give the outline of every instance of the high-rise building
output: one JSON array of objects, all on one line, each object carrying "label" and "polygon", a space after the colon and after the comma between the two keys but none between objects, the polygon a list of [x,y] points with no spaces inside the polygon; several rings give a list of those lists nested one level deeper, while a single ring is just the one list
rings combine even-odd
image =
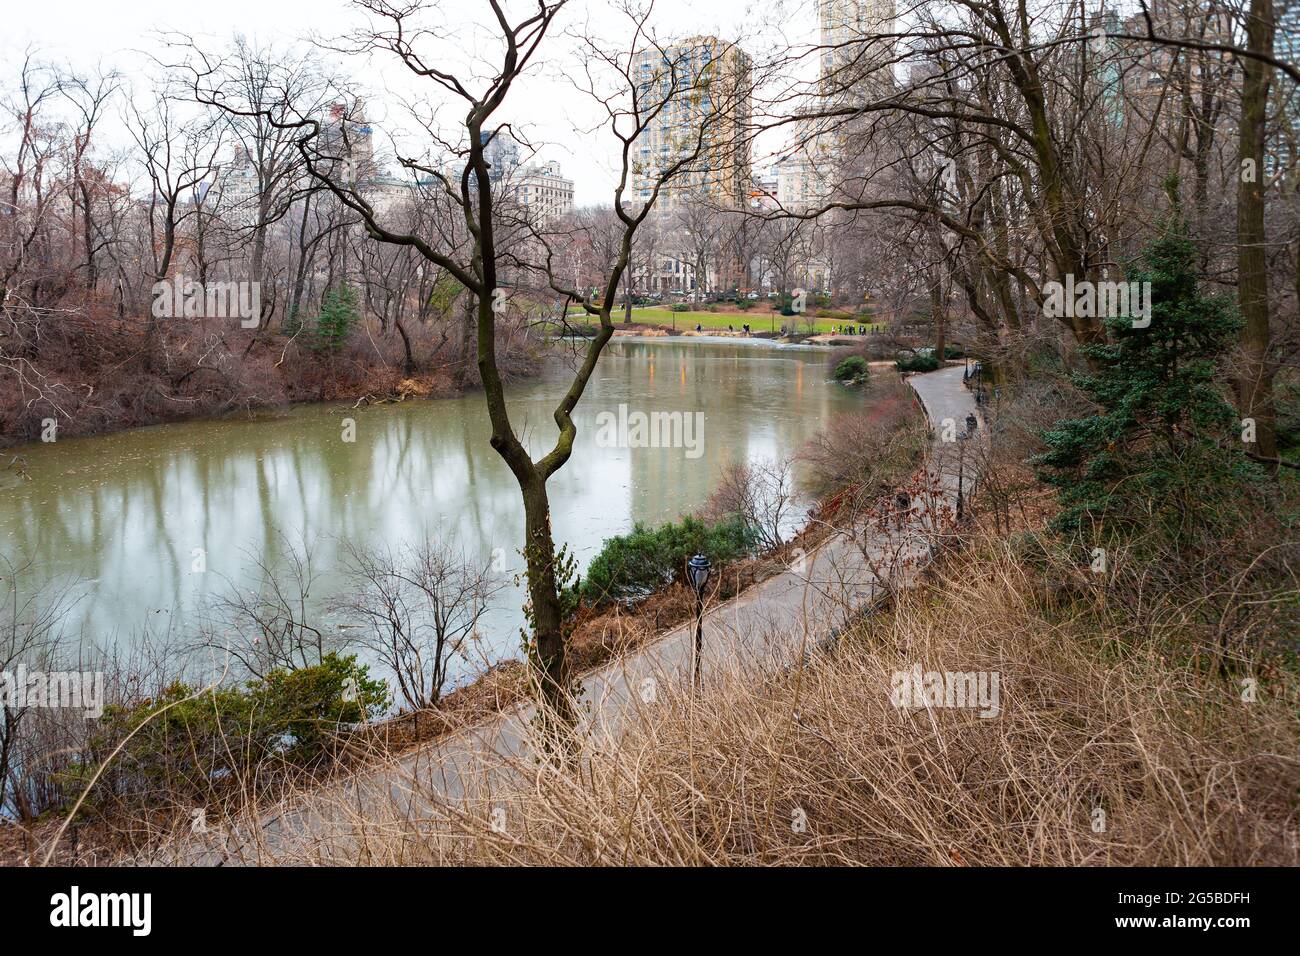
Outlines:
[{"label": "high-rise building", "polygon": [[[1300,0],[1281,0],[1277,7],[1277,16],[1274,43],[1274,54],[1277,59],[1293,64],[1300,64]],[[1293,158],[1298,158],[1295,153],[1300,152],[1300,88],[1277,70],[1274,82],[1283,92],[1280,109],[1281,117],[1290,134],[1286,138],[1289,143]]]},{"label": "high-rise building", "polygon": [[525,208],[537,224],[545,225],[572,212],[574,201],[574,182],[563,177],[559,163],[552,161],[544,164],[519,167],[506,183],[509,192],[521,206]]},{"label": "high-rise building", "polygon": [[830,186],[834,178],[834,159],[830,152],[828,144],[829,137],[814,136],[775,161],[774,168],[776,175],[776,199],[782,209],[792,212],[804,212],[825,203],[830,197]]},{"label": "high-rise building", "polygon": [[499,182],[512,176],[520,163],[518,143],[503,130],[499,130],[494,134],[484,130],[480,134],[480,140],[484,145],[484,157],[489,166],[489,177],[492,182]]},{"label": "high-rise building", "polygon": [[1274,50],[1276,58],[1292,64],[1300,64],[1300,0],[1283,0],[1277,7],[1277,18]]},{"label": "high-rise building", "polygon": [[321,125],[319,161],[326,172],[339,177],[350,184],[364,183],[376,174],[373,150],[373,129],[366,119],[360,102],[350,110],[340,103],[335,103],[329,108],[326,122]]},{"label": "high-rise building", "polygon": [[818,7],[821,54],[821,74],[823,95],[852,90],[864,77],[882,68],[891,58],[894,43],[888,39],[871,39],[893,31],[895,20],[895,0],[819,0]]},{"label": "high-rise building", "polygon": [[[821,52],[820,77],[813,111],[832,108],[868,98],[872,90],[891,83],[894,40],[880,35],[890,33],[895,27],[895,0],[819,0],[817,11]],[[848,121],[841,117],[801,124],[785,155],[776,161],[778,184],[777,198],[782,208],[791,211],[803,211],[828,202],[832,195],[845,157]]]},{"label": "high-rise building", "polygon": [[748,131],[751,106],[751,59],[741,48],[713,36],[689,38],[669,47],[643,50],[634,61],[634,74],[643,111],[649,104],[662,106],[633,145],[633,200],[648,201],[658,176],[673,164],[689,157],[680,174],[660,192],[659,208],[666,209],[688,196],[702,196],[717,205],[738,208],[747,201],[751,184]]},{"label": "high-rise building", "polygon": [[[1164,102],[1170,95],[1169,84],[1175,75],[1184,78],[1190,95],[1198,98],[1202,81],[1202,58],[1189,56],[1176,46],[1138,41],[1122,41],[1119,46],[1097,44],[1097,52],[1106,57],[1121,57],[1122,77],[1121,95],[1126,100],[1134,102]],[[1146,13],[1136,11],[1122,21],[1122,32],[1140,36],[1148,31],[1148,14],[1157,35],[1178,36],[1185,32],[1183,6],[1155,0]],[[1233,44],[1236,18],[1227,8],[1218,9],[1211,7],[1205,11],[1204,21],[1197,24],[1197,40],[1204,43]],[[1108,33],[1117,32],[1114,18],[1099,14],[1095,22]],[[1219,64],[1210,62],[1210,70],[1218,70]]]}]

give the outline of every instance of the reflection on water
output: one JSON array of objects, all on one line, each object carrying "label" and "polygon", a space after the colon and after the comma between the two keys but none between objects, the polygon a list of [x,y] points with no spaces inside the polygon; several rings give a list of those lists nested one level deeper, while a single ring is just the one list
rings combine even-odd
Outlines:
[{"label": "reflection on water", "polygon": [[[80,596],[71,624],[93,640],[126,639],[148,622],[189,627],[211,593],[253,573],[251,554],[277,552],[279,534],[314,542],[313,568],[322,574],[311,597],[322,608],[337,577],[342,540],[360,545],[397,544],[433,534],[450,536],[485,564],[499,548],[512,572],[482,628],[491,649],[508,656],[517,648],[522,593],[512,585],[524,521],[518,488],[508,470],[487,442],[490,430],[481,394],[456,399],[361,408],[304,406],[270,418],[162,426],[101,438],[67,440],[22,448],[31,480],[0,490],[0,555],[35,561],[25,588],[52,581],[75,582]],[[654,340],[616,340],[609,345],[574,416],[579,430],[572,459],[549,483],[557,542],[567,542],[583,568],[607,537],[629,530],[634,522],[657,523],[678,518],[703,504],[719,471],[730,462],[790,455],[832,415],[855,402],[853,394],[827,381],[825,352],[746,345]],[[623,403],[632,411],[704,412],[703,455],[692,458],[682,449],[596,447],[596,415]],[[547,374],[510,388],[511,417],[535,455],[551,446],[557,431],[550,415],[569,378],[559,362]],[[343,442],[343,419],[356,420],[354,443]],[[201,551],[207,572],[192,570]]]}]

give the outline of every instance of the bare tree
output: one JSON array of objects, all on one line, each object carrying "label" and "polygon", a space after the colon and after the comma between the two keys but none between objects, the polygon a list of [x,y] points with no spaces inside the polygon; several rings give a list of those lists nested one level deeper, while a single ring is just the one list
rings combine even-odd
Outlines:
[{"label": "bare tree", "polygon": [[475,567],[447,542],[433,541],[394,550],[349,549],[349,572],[355,584],[348,597],[333,602],[335,611],[366,623],[367,635],[361,640],[395,676],[402,699],[413,709],[436,707],[448,682],[449,668],[458,657],[468,662],[478,636],[477,626],[500,582],[493,580],[490,566]]},{"label": "bare tree", "polygon": [[[464,248],[449,248],[434,238],[396,228],[339,170],[339,162],[351,148],[347,105],[329,128],[310,115],[288,120],[250,102],[236,102],[222,91],[228,77],[201,53],[190,64],[196,98],[243,120],[256,120],[293,135],[309,173],[361,218],[372,240],[412,248],[466,288],[473,309],[478,370],[492,427],[491,445],[508,465],[520,488],[525,514],[525,556],[532,634],[530,656],[549,715],[571,720],[571,680],[565,652],[568,629],[566,563],[554,543],[546,481],[571,457],[577,428],[571,416],[614,329],[610,314],[631,259],[634,235],[650,213],[662,189],[700,157],[713,124],[728,108],[720,89],[709,112],[666,161],[650,170],[646,201],[634,204],[624,199],[633,182],[633,144],[678,92],[715,84],[715,76],[700,76],[681,55],[672,55],[648,33],[649,9],[626,11],[631,28],[624,47],[595,38],[584,38],[586,91],[604,111],[606,129],[617,141],[622,166],[612,204],[622,228],[617,257],[593,298],[570,286],[555,243],[529,224],[499,215],[486,147],[506,129],[493,121],[517,81],[528,70],[567,0],[539,1],[533,11],[513,20],[497,0],[485,0],[486,21],[494,36],[496,62],[486,76],[456,75],[438,65],[438,31],[421,23],[422,3],[396,4],[383,0],[360,0],[356,5],[373,17],[371,26],[351,37],[344,51],[392,56],[436,94],[458,102],[465,111],[454,138],[439,133],[431,119],[425,127],[435,148],[454,156],[397,157],[404,169],[423,178],[440,198],[459,211],[469,238]],[[552,415],[560,433],[551,449],[535,459],[512,423],[497,355],[498,333],[507,314],[506,272],[541,275],[545,284],[600,321]],[[648,47],[664,54],[654,94],[642,95],[643,77],[634,74],[636,55]],[[515,251],[521,228],[537,246],[531,261],[524,261]]]},{"label": "bare tree", "polygon": [[[128,108],[128,126],[149,183],[147,214],[150,238],[149,249],[152,258],[150,279],[155,283],[166,280],[171,270],[181,228],[187,218],[199,211],[199,207],[191,201],[199,184],[211,182],[222,145],[220,131],[209,121],[199,120],[186,123],[178,121],[171,97],[165,91],[155,91],[154,96],[142,100],[149,105],[142,108],[141,101],[131,96]],[[158,323],[151,309],[146,324],[145,361],[151,363]]]},{"label": "bare tree", "polygon": [[6,558],[0,557],[0,688],[4,693],[0,706],[0,812],[12,803],[25,818],[29,795],[22,791],[23,776],[13,763],[25,721],[31,713],[26,686],[19,686],[18,666],[38,671],[54,658],[60,639],[59,624],[68,607],[68,595],[23,591],[21,581],[28,567],[16,565]]},{"label": "bare tree", "polygon": [[714,520],[738,517],[754,536],[760,548],[769,551],[783,547],[797,500],[791,468],[792,462],[788,459],[763,459],[758,461],[733,463],[724,470],[706,509],[706,516]]},{"label": "bare tree", "polygon": [[60,87],[65,99],[73,106],[77,119],[72,135],[72,153],[70,160],[72,177],[70,195],[74,210],[79,209],[81,217],[80,234],[84,254],[85,288],[93,294],[99,279],[98,256],[107,240],[96,222],[96,207],[102,199],[105,184],[103,175],[89,163],[88,159],[94,135],[110,101],[118,91],[120,78],[114,73],[101,73],[94,77],[70,75],[62,82]]}]

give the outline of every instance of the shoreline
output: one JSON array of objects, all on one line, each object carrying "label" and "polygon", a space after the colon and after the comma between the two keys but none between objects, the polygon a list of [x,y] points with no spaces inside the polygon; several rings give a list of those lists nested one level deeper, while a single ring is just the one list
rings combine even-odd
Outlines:
[{"label": "shoreline", "polygon": [[[66,434],[66,439],[93,439],[177,425],[272,419],[292,409],[313,407],[348,406],[352,407],[420,401],[434,402],[464,397],[481,390],[481,384],[444,387],[431,376],[418,374],[396,382],[396,388],[386,391],[353,391],[332,398],[308,398],[249,405],[214,414],[199,412],[114,428],[71,431]],[[754,335],[681,333],[675,335],[616,329],[614,339],[647,343],[688,342],[704,344],[741,344],[778,350],[784,349],[829,352],[842,342],[793,342]],[[15,467],[24,449],[42,445],[40,440],[15,440],[10,436],[0,436],[0,477]],[[544,365],[560,356],[541,353],[527,370],[513,375],[512,380],[531,380],[542,373]],[[564,336],[547,339],[548,344],[581,341],[584,336]]]}]

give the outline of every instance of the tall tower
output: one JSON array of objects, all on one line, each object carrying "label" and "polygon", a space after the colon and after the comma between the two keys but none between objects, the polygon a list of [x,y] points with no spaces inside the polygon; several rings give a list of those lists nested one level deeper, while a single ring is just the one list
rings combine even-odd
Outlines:
[{"label": "tall tower", "polygon": [[751,114],[752,59],[737,46],[711,36],[692,37],[668,47],[643,50],[636,58],[633,76],[638,85],[642,110],[663,104],[632,147],[633,200],[649,201],[657,176],[669,166],[698,151],[676,179],[659,193],[663,209],[690,195],[703,195],[721,206],[740,207],[748,198],[750,186],[750,162],[748,132]]},{"label": "tall tower", "polygon": [[510,178],[520,164],[518,143],[504,130],[498,129],[494,134],[487,130],[480,132],[480,141],[483,145],[485,158],[489,166],[489,178],[494,183]]},{"label": "tall tower", "polygon": [[824,95],[833,95],[837,91],[847,91],[860,79],[888,61],[891,57],[894,46],[893,40],[878,40],[869,44],[865,41],[880,34],[893,32],[895,25],[895,0],[819,0],[818,7],[820,33],[822,90]]},{"label": "tall tower", "polygon": [[[896,41],[878,38],[895,30],[895,0],[819,0],[817,8],[821,54],[816,108],[829,109],[866,101],[872,90],[892,83],[892,60]],[[846,124],[853,121],[840,118],[814,121],[796,126],[788,154],[778,164],[785,177],[780,199],[787,208],[799,209],[822,204],[832,196],[846,152]]]},{"label": "tall tower", "polygon": [[1275,43],[1275,55],[1278,59],[1293,63],[1300,62],[1300,0],[1280,0],[1276,8],[1277,16]]},{"label": "tall tower", "polygon": [[325,163],[348,182],[354,183],[371,179],[375,173],[373,145],[373,128],[365,117],[364,105],[359,99],[351,104],[338,102],[331,104],[321,131],[321,140],[324,145]]},{"label": "tall tower", "polygon": [[[1300,63],[1300,0],[1280,0],[1275,8],[1277,13],[1274,47],[1274,55],[1279,59],[1293,64]],[[1283,120],[1291,131],[1291,143],[1300,143],[1300,89],[1278,72],[1274,81],[1278,88],[1286,91],[1282,106]]]}]

